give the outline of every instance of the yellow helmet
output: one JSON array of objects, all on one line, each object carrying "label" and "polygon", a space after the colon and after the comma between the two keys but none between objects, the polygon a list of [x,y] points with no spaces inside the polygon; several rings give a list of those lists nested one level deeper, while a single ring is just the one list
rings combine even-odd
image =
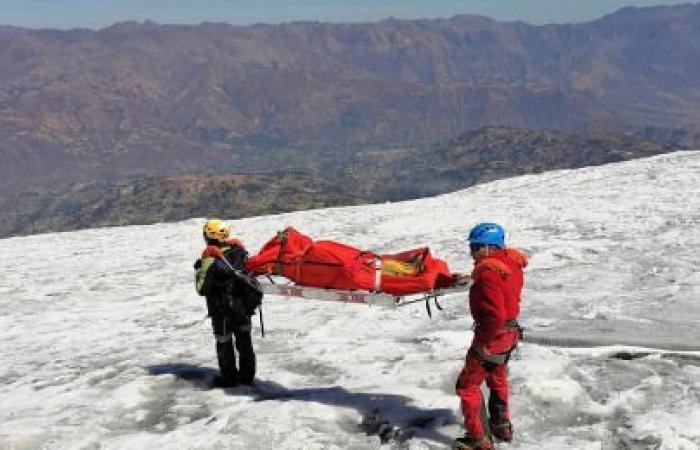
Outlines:
[{"label": "yellow helmet", "polygon": [[220,242],[222,242],[229,238],[230,231],[230,227],[224,225],[222,221],[218,219],[209,219],[205,224],[203,229],[203,233],[205,240],[208,239],[214,240]]}]

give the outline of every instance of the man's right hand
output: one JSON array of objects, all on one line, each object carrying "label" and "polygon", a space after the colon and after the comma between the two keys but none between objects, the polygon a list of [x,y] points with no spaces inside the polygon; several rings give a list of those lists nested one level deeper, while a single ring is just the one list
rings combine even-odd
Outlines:
[{"label": "man's right hand", "polygon": [[453,286],[466,286],[469,282],[471,278],[468,274],[465,274],[456,272],[451,274],[451,281],[450,285]]}]

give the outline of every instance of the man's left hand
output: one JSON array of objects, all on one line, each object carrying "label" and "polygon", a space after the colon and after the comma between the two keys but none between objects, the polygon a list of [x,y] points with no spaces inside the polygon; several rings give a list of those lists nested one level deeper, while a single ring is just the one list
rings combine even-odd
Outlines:
[{"label": "man's left hand", "polygon": [[477,354],[483,359],[492,354],[485,348],[487,347],[476,347],[475,349]]}]

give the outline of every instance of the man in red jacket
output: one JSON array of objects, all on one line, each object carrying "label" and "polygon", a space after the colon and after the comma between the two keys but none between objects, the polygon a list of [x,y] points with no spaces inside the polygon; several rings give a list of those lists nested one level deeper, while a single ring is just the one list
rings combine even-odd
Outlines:
[{"label": "man in red jacket", "polygon": [[527,264],[527,257],[518,250],[505,247],[505,231],[500,225],[492,223],[482,223],[473,228],[469,235],[470,252],[475,264],[472,274],[473,283],[469,295],[469,304],[474,323],[474,337],[466,357],[465,365],[458,378],[456,390],[461,400],[461,407],[465,422],[466,436],[456,439],[455,448],[461,450],[488,450],[496,448],[485,432],[480,419],[482,400],[480,386],[485,379],[490,392],[488,403],[489,423],[492,434],[498,440],[511,442],[513,435],[508,408],[507,362],[520,337],[520,329],[517,320],[520,310],[520,299],[523,283],[523,269]]}]

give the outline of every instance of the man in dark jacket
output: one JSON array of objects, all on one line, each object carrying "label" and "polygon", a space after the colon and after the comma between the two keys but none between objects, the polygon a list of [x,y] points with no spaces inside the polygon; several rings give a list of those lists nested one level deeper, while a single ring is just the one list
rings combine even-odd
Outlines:
[{"label": "man in dark jacket", "polygon": [[[197,292],[206,297],[207,308],[216,341],[216,350],[220,374],[212,383],[215,387],[233,387],[240,384],[251,385],[254,381],[256,370],[256,357],[253,347],[251,333],[251,316],[256,312],[254,307],[258,304],[263,294],[251,290],[250,283],[255,280],[246,279],[242,271],[249,255],[240,241],[229,238],[230,228],[217,219],[211,219],[204,225],[203,236],[207,246],[195,264],[196,273],[195,278]],[[239,358],[237,366],[234,342]]]},{"label": "man in dark jacket", "polygon": [[527,264],[527,257],[518,250],[505,247],[505,231],[501,226],[493,223],[482,223],[472,229],[469,236],[470,251],[475,264],[471,277],[473,281],[469,295],[469,304],[474,323],[474,337],[466,358],[465,365],[458,378],[456,389],[461,401],[461,407],[465,422],[466,436],[455,441],[455,448],[461,450],[490,450],[495,447],[484,431],[480,418],[482,400],[480,387],[485,379],[490,392],[488,407],[490,429],[496,439],[510,443],[513,436],[508,407],[507,363],[519,340],[520,330],[517,320],[520,310],[520,300],[523,283],[523,269]]}]

